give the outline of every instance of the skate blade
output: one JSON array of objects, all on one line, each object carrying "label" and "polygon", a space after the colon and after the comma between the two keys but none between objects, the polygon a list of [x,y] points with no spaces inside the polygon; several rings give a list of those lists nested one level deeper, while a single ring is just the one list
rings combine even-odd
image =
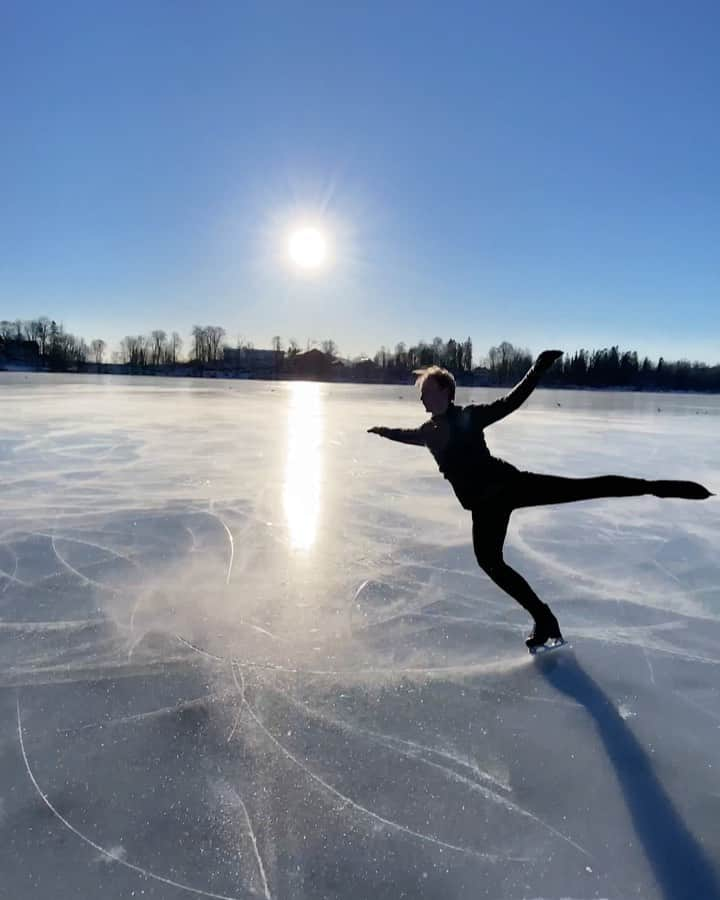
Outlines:
[{"label": "skate blade", "polygon": [[551,639],[543,645],[528,648],[530,655],[543,654],[560,648],[564,646],[568,646],[568,642],[563,639]]}]

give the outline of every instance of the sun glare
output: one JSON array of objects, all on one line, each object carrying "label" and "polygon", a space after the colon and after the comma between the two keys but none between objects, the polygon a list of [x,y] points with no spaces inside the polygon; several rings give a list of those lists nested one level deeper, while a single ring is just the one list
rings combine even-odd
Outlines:
[{"label": "sun glare", "polygon": [[327,256],[327,241],[322,232],[315,228],[309,227],[304,227],[293,231],[289,238],[288,249],[290,258],[297,266],[307,269],[319,268],[325,261]]},{"label": "sun glare", "polygon": [[313,383],[298,382],[290,384],[290,401],[288,415],[288,435],[286,471],[284,493],[284,505],[292,549],[308,551],[315,541],[320,510],[320,495],[323,471],[322,449],[323,445],[323,401],[318,385]]}]

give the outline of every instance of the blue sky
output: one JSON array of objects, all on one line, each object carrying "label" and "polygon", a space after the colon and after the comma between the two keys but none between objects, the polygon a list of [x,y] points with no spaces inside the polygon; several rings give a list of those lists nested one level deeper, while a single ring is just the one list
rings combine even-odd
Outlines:
[{"label": "blue sky", "polygon": [[[716,3],[595,2],[402,3],[96,2],[11,2],[0,10],[0,319],[55,315],[77,334],[110,342],[158,327],[187,334],[194,323],[224,325],[232,342],[239,336],[265,347],[276,333],[299,340],[332,337],[347,355],[435,336],[473,337],[477,356],[504,338],[539,352],[545,345],[572,349],[617,344],[654,355],[720,360],[720,9]],[[293,269],[284,256],[289,229],[308,220],[322,226],[332,243],[332,264],[310,276]]]}]

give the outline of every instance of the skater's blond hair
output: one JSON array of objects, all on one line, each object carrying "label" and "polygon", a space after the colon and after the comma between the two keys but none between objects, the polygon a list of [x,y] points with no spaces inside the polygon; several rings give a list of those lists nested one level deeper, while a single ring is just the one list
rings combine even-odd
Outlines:
[{"label": "skater's blond hair", "polygon": [[421,389],[426,380],[432,378],[441,389],[448,390],[451,402],[455,396],[456,383],[453,374],[446,369],[436,365],[432,365],[426,368],[415,370],[413,373],[416,377],[415,385]]}]

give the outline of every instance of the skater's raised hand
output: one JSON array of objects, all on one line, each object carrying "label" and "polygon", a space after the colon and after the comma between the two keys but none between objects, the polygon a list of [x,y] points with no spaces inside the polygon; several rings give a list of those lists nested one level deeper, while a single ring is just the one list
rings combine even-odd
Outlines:
[{"label": "skater's raised hand", "polygon": [[376,434],[382,437],[385,437],[387,432],[389,429],[384,426],[373,426],[367,430],[367,433],[372,434]]},{"label": "skater's raised hand", "polygon": [[537,358],[534,365],[537,370],[546,371],[552,366],[556,360],[560,359],[563,355],[563,350],[544,350]]}]

